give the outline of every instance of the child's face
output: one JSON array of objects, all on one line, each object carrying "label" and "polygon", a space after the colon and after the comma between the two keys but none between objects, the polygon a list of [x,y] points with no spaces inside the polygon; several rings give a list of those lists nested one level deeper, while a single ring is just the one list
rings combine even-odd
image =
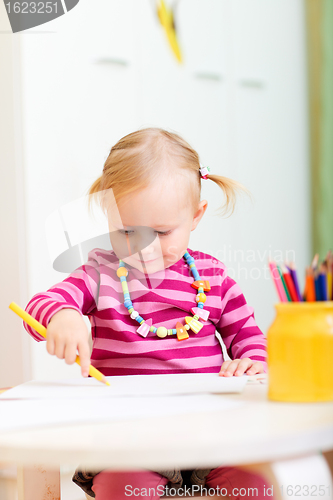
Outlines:
[{"label": "child's face", "polygon": [[195,229],[207,207],[207,201],[201,200],[195,212],[188,194],[188,189],[184,188],[184,181],[176,183],[174,178],[163,183],[153,184],[143,190],[129,194],[121,199],[117,207],[108,211],[108,218],[111,242],[113,249],[118,257],[135,268],[146,274],[151,274],[168,267],[180,260],[187,249],[191,231]]}]

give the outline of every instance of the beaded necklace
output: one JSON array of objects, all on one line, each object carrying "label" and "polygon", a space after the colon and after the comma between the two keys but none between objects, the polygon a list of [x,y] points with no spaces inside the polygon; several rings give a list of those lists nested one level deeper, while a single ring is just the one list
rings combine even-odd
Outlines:
[{"label": "beaded necklace", "polygon": [[183,340],[189,338],[188,331],[191,329],[195,334],[199,332],[204,325],[198,320],[201,319],[206,322],[209,316],[209,312],[204,310],[204,304],[206,301],[206,296],[204,292],[210,291],[211,288],[208,280],[202,281],[200,277],[195,265],[194,258],[186,251],[183,257],[190,268],[195,281],[190,285],[198,291],[196,298],[197,307],[190,308],[194,317],[185,316],[185,325],[177,321],[176,328],[168,329],[162,326],[158,327],[153,326],[151,318],[145,321],[134,308],[131,300],[126,279],[128,272],[123,261],[119,259],[119,267],[117,270],[117,275],[120,279],[124,296],[124,304],[131,318],[140,324],[137,333],[144,337],[148,336],[149,331],[154,333],[160,338],[164,338],[170,335],[177,335],[178,340]]}]

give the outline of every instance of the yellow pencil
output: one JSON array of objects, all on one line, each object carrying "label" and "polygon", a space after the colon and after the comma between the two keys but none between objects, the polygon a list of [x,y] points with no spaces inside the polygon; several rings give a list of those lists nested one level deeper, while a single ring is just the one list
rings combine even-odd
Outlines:
[{"label": "yellow pencil", "polygon": [[[26,323],[34,329],[41,335],[46,338],[47,329],[35,319],[25,311],[16,304],[17,303],[12,302],[8,307],[26,322]],[[110,384],[102,373],[90,364],[89,369],[89,375],[93,377],[97,380],[105,384],[110,386]],[[76,363],[80,365],[80,358],[77,354]]]}]

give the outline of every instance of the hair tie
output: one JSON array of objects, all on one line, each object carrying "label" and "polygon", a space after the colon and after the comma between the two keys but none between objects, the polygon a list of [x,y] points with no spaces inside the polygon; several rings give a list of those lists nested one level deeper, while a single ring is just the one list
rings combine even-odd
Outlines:
[{"label": "hair tie", "polygon": [[210,173],[210,168],[208,167],[204,167],[204,166],[200,164],[200,166],[199,171],[202,178],[206,180],[207,178],[208,180],[209,171]]}]

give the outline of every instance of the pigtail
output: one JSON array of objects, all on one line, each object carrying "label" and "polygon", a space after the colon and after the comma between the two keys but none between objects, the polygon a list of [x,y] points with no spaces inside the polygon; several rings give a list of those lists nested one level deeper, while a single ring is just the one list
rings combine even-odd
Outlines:
[{"label": "pigtail", "polygon": [[220,216],[224,215],[231,216],[235,209],[236,197],[237,193],[243,192],[251,198],[251,194],[249,190],[244,186],[240,183],[236,181],[226,177],[212,174],[209,174],[208,178],[217,184],[222,190],[224,194],[225,198],[225,202],[218,210]]},{"label": "pigtail", "polygon": [[100,194],[102,182],[102,176],[95,181],[94,182],[89,189],[88,194],[88,206],[89,212],[91,212],[92,206],[93,201],[99,201]]}]

